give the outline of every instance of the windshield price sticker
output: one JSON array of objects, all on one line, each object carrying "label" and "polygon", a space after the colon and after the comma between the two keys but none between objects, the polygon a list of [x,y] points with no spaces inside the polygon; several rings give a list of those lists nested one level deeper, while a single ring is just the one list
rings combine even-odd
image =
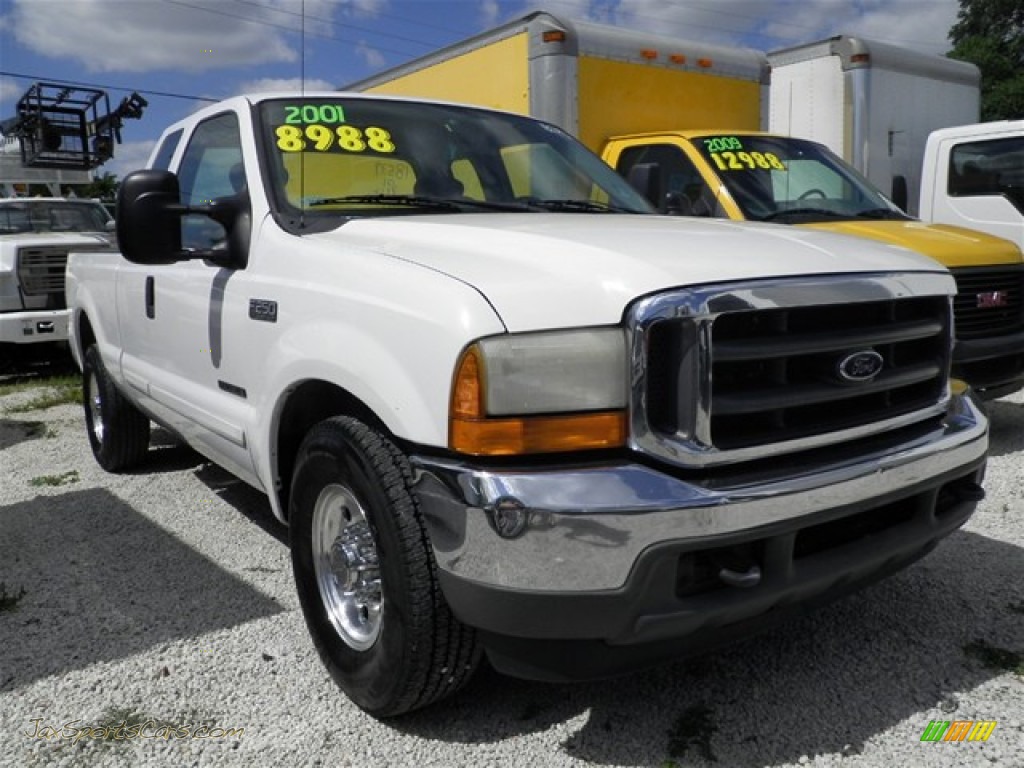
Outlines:
[{"label": "windshield price sticker", "polygon": [[758,168],[766,170],[786,170],[785,166],[776,154],[770,152],[764,153],[755,151],[749,152],[743,150],[743,145],[740,139],[736,137],[717,137],[704,140],[705,149],[713,160],[720,171],[747,170]]},{"label": "windshield price sticker", "polygon": [[304,105],[285,105],[285,124],[292,125],[315,124],[338,124],[346,122],[344,110],[341,106],[333,104],[308,104]]},{"label": "windshield price sticker", "polygon": [[334,127],[319,123],[313,123],[302,126],[287,124],[278,126],[275,130],[277,147],[283,152],[301,152],[310,149],[319,152],[338,151],[360,153],[368,150],[383,154],[395,152],[396,148],[389,131],[376,126],[369,126],[363,129],[347,124]]}]

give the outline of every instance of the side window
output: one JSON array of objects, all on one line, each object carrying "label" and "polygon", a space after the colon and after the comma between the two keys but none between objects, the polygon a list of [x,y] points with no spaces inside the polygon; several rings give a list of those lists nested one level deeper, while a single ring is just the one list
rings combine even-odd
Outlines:
[{"label": "side window", "polygon": [[683,215],[696,216],[723,216],[718,212],[714,195],[694,164],[680,148],[669,144],[654,144],[630,147],[624,150],[618,160],[616,170],[625,177],[635,165],[648,163],[656,165],[660,171],[661,185],[659,199],[650,201],[663,213],[670,208]]},{"label": "side window", "polygon": [[167,136],[160,146],[152,164],[152,168],[158,170],[169,170],[171,159],[181,139],[183,132],[183,128]]},{"label": "side window", "polygon": [[965,143],[955,146],[950,154],[948,191],[951,196],[996,195],[1012,192],[1024,187],[1024,137],[1008,138]]},{"label": "side window", "polygon": [[[219,115],[205,121],[196,128],[181,159],[178,174],[182,203],[189,205],[206,205],[218,199],[239,194],[246,188],[246,183],[237,117],[233,112]],[[204,216],[185,216],[182,225],[182,246],[187,249],[210,249],[222,244],[226,236],[223,227]]]}]

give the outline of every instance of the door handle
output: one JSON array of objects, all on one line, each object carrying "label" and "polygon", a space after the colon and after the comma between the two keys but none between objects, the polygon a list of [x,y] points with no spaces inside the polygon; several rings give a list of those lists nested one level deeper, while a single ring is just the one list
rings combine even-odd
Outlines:
[{"label": "door handle", "polygon": [[145,307],[146,317],[150,319],[155,318],[155,293],[154,276],[147,276],[145,286]]}]

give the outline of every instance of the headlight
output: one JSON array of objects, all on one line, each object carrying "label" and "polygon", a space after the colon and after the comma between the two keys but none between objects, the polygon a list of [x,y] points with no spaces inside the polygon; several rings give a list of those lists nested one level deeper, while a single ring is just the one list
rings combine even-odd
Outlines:
[{"label": "headlight", "polygon": [[477,455],[504,455],[615,447],[625,443],[627,391],[626,343],[623,331],[617,327],[556,332],[509,335],[484,339],[466,348],[459,360],[454,377],[450,415],[450,447],[459,452]]}]

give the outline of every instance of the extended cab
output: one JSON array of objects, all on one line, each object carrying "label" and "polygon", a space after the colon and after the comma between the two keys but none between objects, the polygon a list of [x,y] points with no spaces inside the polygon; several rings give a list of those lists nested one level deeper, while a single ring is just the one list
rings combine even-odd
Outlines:
[{"label": "extended cab", "polygon": [[326,667],[355,703],[379,717],[433,703],[466,683],[484,652],[499,670],[535,679],[570,679],[615,674],[741,637],[905,567],[966,521],[982,495],[988,424],[962,385],[949,380],[954,282],[943,266],[911,252],[861,239],[770,225],[660,216],[614,171],[558,127],[522,116],[450,104],[331,92],[237,97],[206,108],[165,130],[147,169],[125,177],[119,193],[118,234],[123,254],[72,255],[68,268],[74,354],[84,370],[85,426],[98,463],[114,472],[145,462],[152,419],[268,496],[274,514],[289,525],[294,576],[305,620]]},{"label": "extended cab", "polygon": [[[934,119],[916,107],[900,110],[897,95],[925,87],[910,73],[937,73],[927,78],[929,106],[946,119],[978,103],[977,68],[970,64],[878,46],[869,48],[875,59],[853,56],[849,72],[840,72],[828,45],[809,47],[819,62],[783,67],[790,59],[779,56],[779,67],[788,73],[784,88],[772,55],[747,48],[722,46],[562,18],[538,11],[347,86],[351,90],[458,101],[527,114],[563,127],[625,176],[630,176],[661,212],[679,215],[772,221],[857,235],[911,248],[949,267],[958,283],[954,372],[987,399],[1006,395],[1024,386],[1024,256],[1016,245],[973,231],[922,223],[905,215],[849,164],[819,145],[788,136],[818,137],[812,130],[856,124],[856,133],[839,141],[840,148],[872,146],[871,159],[887,174],[906,165],[891,156],[914,140],[921,122]],[[869,92],[879,99],[871,111],[853,109],[866,100],[862,79],[869,76],[878,81]],[[827,42],[862,55],[865,41],[841,38]],[[882,120],[894,120],[886,154]],[[790,71],[811,67],[808,84]],[[817,95],[818,75],[830,98]],[[888,70],[890,66],[908,70],[902,76]],[[866,151],[844,159],[857,162]]]},{"label": "extended cab", "polygon": [[68,312],[65,297],[65,270],[69,250],[111,249],[113,220],[98,201],[40,197],[36,198],[0,198],[0,365],[31,353],[35,355],[53,354],[53,349],[67,342]]}]

